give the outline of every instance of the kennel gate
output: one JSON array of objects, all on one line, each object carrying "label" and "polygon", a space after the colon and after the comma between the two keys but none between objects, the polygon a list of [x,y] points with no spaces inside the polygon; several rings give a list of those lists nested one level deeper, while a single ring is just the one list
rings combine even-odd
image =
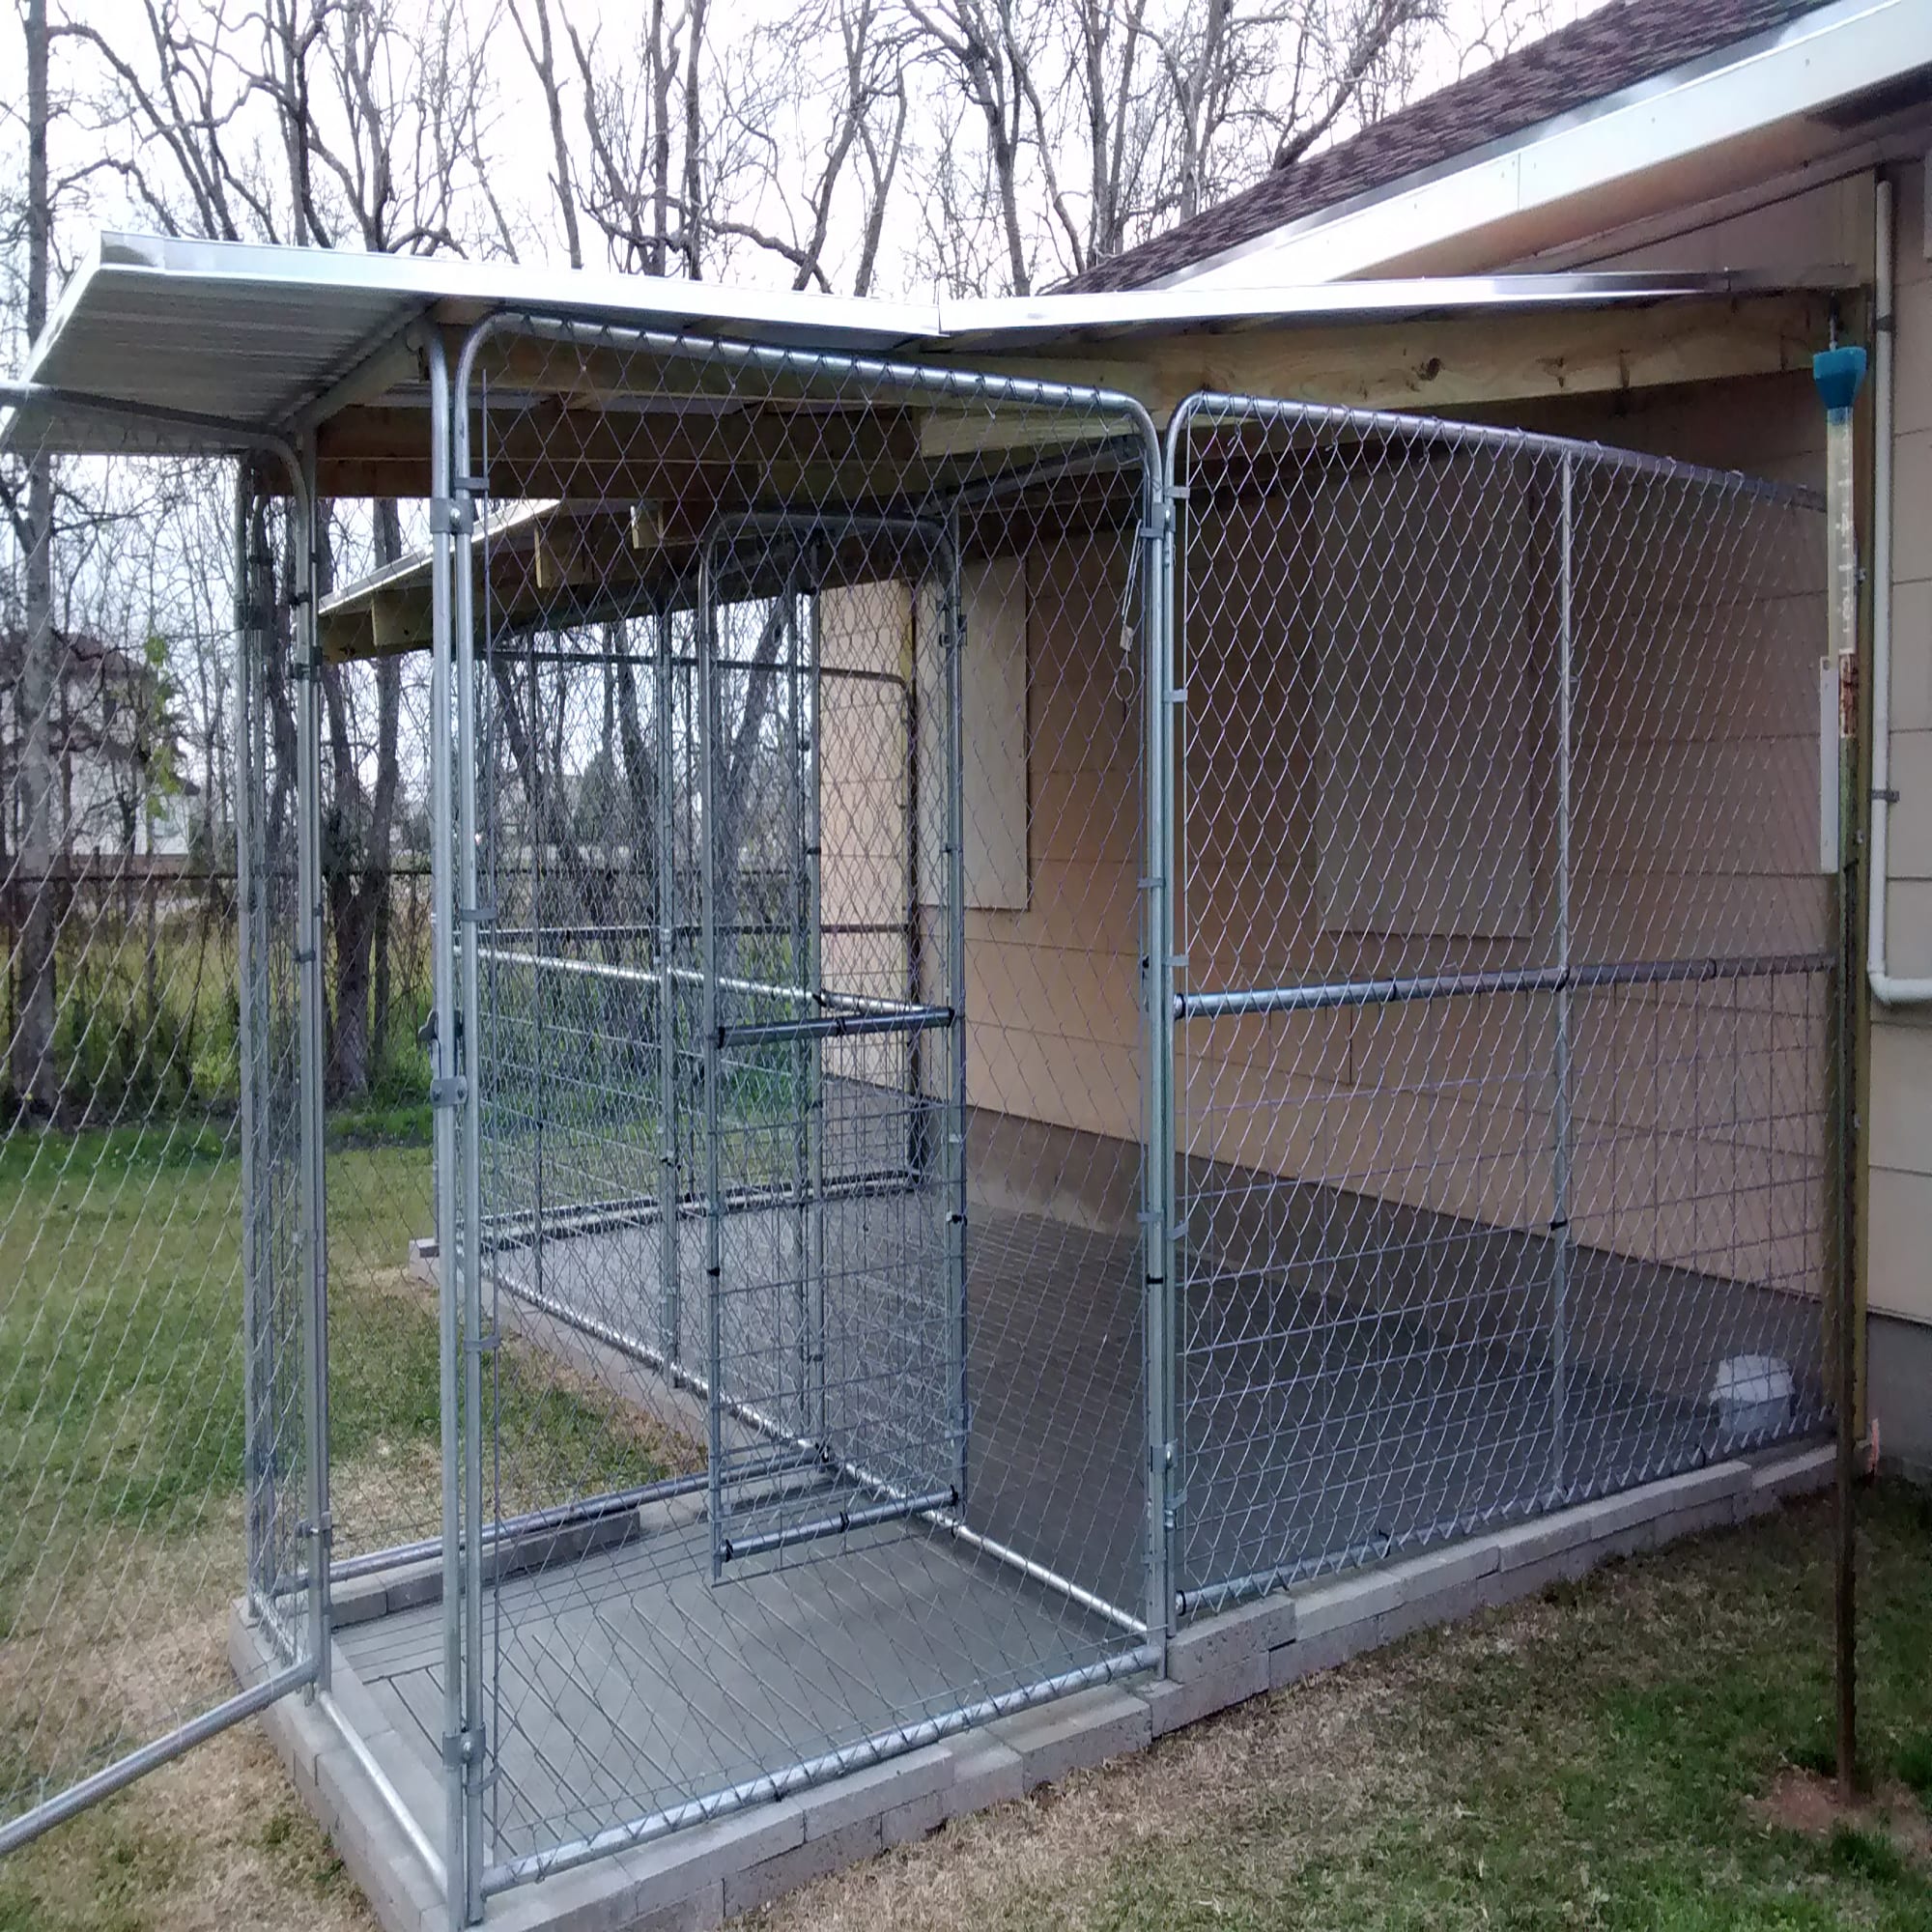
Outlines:
[{"label": "kennel gate", "polygon": [[[463,1605],[444,1709],[452,1795],[471,1913],[487,1893],[1150,1662],[1146,1605],[1167,1594],[1075,1514],[1031,1515],[1043,1464],[1078,1458],[1027,1342],[1059,1321],[968,1260],[967,1037],[1011,1025],[968,987],[962,660],[975,636],[1029,624],[1061,594],[1010,571],[1044,526],[1105,555],[1118,604],[1107,645],[1135,668],[1153,589],[1152,435],[1137,405],[1094,391],[512,316],[480,327],[455,377],[450,616],[453,647],[456,989],[468,1081],[455,1090],[459,1237]],[[1138,1395],[1148,1276],[1139,1234],[1102,1254],[1133,1367],[1097,1364],[1127,1458],[1129,1535],[1143,1548],[1157,1467]],[[623,1432],[604,1418],[562,1444],[530,1420],[590,1385],[662,1420],[696,1397],[703,1455],[691,1473],[622,1484]],[[1131,847],[1146,835],[1134,786],[1107,808]],[[492,500],[495,450],[510,450],[523,497]],[[1139,757],[1140,699],[1106,727]],[[1135,894],[1122,953],[1141,952]],[[595,420],[568,400],[594,382]]]}]

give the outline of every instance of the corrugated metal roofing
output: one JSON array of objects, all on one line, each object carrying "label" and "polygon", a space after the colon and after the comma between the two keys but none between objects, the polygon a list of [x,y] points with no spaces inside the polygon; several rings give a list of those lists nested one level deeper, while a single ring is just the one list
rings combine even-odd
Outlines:
[{"label": "corrugated metal roofing", "polygon": [[[24,374],[38,388],[204,419],[148,426],[143,446],[231,449],[238,432],[286,432],[309,412],[327,413],[352,371],[374,370],[353,399],[369,402],[405,372],[379,359],[418,320],[461,327],[493,312],[521,309],[636,327],[814,346],[858,355],[1020,351],[1040,355],[1070,342],[1258,327],[1401,319],[1528,307],[1588,308],[1792,286],[1756,275],[1606,274],[1417,279],[1260,291],[1158,291],[935,302],[866,300],[489,264],[107,234],[70,284]],[[127,447],[127,427],[50,393],[9,418],[9,440],[48,439],[70,449]],[[1823,269],[1810,285],[1837,285],[1845,271]]]}]

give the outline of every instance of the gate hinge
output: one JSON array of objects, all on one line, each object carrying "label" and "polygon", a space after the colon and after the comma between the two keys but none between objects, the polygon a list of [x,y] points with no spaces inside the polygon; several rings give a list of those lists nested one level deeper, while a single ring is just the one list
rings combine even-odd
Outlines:
[{"label": "gate hinge", "polygon": [[488,1333],[466,1339],[464,1346],[467,1353],[480,1357],[496,1352],[500,1346],[501,1330],[493,1330]]},{"label": "gate hinge", "polygon": [[454,1108],[462,1105],[467,1095],[467,1080],[464,1075],[456,1074],[433,1079],[430,1088],[430,1099],[432,1107],[445,1107]]},{"label": "gate hinge", "polygon": [[465,1727],[444,1734],[441,1743],[444,1767],[469,1769],[481,1762],[484,1756],[487,1726],[479,1722],[474,1730]]},{"label": "gate hinge", "polygon": [[1875,787],[1871,791],[1872,801],[1886,803],[1889,807],[1899,804],[1901,795],[1895,787]]},{"label": "gate hinge", "polygon": [[454,535],[464,533],[469,526],[469,507],[467,497],[462,496],[432,497],[429,507],[429,525],[432,535]]}]

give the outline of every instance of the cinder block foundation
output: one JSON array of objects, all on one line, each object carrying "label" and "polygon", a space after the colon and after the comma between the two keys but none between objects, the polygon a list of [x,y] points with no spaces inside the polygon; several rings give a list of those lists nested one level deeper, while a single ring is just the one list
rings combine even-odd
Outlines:
[{"label": "cinder block foundation", "polygon": [[[1095,1687],[777,1801],[767,1802],[491,1898],[484,1923],[502,1932],[702,1932],[814,1878],[922,1836],[963,1813],[1012,1801],[1053,1779],[1146,1747],[1181,1726],[1411,1633],[1581,1577],[1600,1562],[1752,1517],[1831,1482],[1833,1457],[1827,1445],[1724,1463],[1398,1561],[1279,1593],[1191,1621],[1171,1642],[1169,1677]],[[450,1923],[441,1887],[441,1789],[402,1746],[377,1703],[340,1663],[328,1700],[283,1699],[263,1719],[302,1801],[317,1816],[386,1932],[440,1932]],[[270,1668],[258,1635],[238,1610],[231,1623],[231,1661],[244,1685]],[[364,1588],[350,1612],[371,1613],[377,1591]],[[418,1593],[425,1583],[414,1575],[382,1587]]]}]

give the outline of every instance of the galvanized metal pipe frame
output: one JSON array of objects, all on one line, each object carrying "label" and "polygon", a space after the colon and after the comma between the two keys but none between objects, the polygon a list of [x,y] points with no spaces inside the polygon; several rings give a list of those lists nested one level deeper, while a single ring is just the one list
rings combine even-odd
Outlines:
[{"label": "galvanized metal pipe frame", "polygon": [[[454,384],[452,516],[460,537],[460,555],[432,562],[444,579],[454,575],[455,627],[464,641],[457,665],[460,867],[469,867],[462,998],[466,1011],[476,1012],[474,975],[480,946],[474,922],[474,761],[469,741],[473,695],[470,676],[474,636],[467,513],[457,507],[482,480],[469,475],[469,396],[478,355],[491,336],[509,330],[573,345],[589,340],[654,355],[701,355],[727,364],[773,373],[828,375],[873,386],[899,385],[929,393],[961,395],[980,402],[1079,409],[1113,415],[1128,425],[1143,465],[1147,649],[1157,660],[1162,648],[1160,441],[1150,416],[1138,402],[1124,394],[1020,378],[994,378],[856,356],[837,356],[765,345],[709,342],[655,331],[587,327],[542,316],[498,314],[475,326],[464,344]],[[1170,1618],[1164,1536],[1162,1553],[1150,1561],[1148,1640],[1136,1652],[973,1705],[918,1727],[919,1737],[897,1732],[755,1782],[772,1795],[858,1765],[1068,1689],[1161,1663]],[[483,1892],[646,1838],[678,1823],[717,1814],[731,1804],[707,1800],[556,1851],[484,1872],[480,1794],[472,1791],[463,1808],[463,1829],[450,1842],[461,1847],[465,1884],[450,1887],[453,1923],[480,1916]],[[1149,1363],[1148,1408],[1151,1436],[1159,1440],[1149,1452],[1149,1513],[1151,1525],[1168,1525],[1167,1494],[1171,1406],[1164,1359],[1168,1351],[1157,1339],[1168,1334],[1167,1271],[1164,1260],[1149,1266],[1144,1320]],[[474,1534],[463,1540],[467,1610],[461,1632],[466,1745],[449,1752],[453,1760],[482,1749],[479,1700],[473,1691],[481,1643],[475,1625],[482,1538]],[[703,1035],[710,1120],[716,1121],[718,980],[714,930],[705,934]],[[472,1073],[460,1092],[467,1132],[463,1151],[465,1218],[473,1236],[481,1228],[474,1125],[475,1081]],[[1172,1178],[1163,1165],[1161,1176],[1144,1188],[1150,1256],[1166,1256]],[[956,1524],[956,1531],[978,1547],[1012,1562],[1026,1574],[1060,1586],[1077,1602],[1093,1597],[1037,1564]],[[480,1305],[480,1241],[443,1250],[458,1257],[466,1316]],[[962,923],[953,953],[963,975],[962,842],[954,806],[951,884],[955,919]],[[1151,867],[1144,897],[1148,931],[1166,928],[1165,863]],[[1148,804],[1150,854],[1167,852],[1165,787],[1151,787]],[[479,1417],[474,1380],[478,1331],[469,1327],[464,1395],[466,1417]],[[699,694],[700,764],[709,767],[712,690]],[[962,1114],[954,1160],[959,1191],[954,1209],[963,1236],[964,1150]],[[715,1130],[707,1134],[707,1197],[718,1200],[718,1150]],[[1151,1038],[1172,1031],[1165,1000],[1154,1001],[1150,983]],[[701,681],[710,687],[714,654],[701,631],[697,664]],[[480,1460],[480,1429],[467,1427],[466,1466],[473,1470]],[[707,906],[713,903],[709,829],[701,864]],[[949,1017],[955,1028],[963,1027],[963,991],[955,984]],[[1116,1607],[1092,1600],[1111,1621],[1133,1627]],[[445,1598],[445,1626],[456,1629],[455,1598]],[[956,747],[959,700],[956,686],[950,701]],[[707,1237],[707,1266],[719,1266],[714,1236]],[[954,1067],[963,1094],[964,1059],[962,1038]],[[472,1499],[478,1496],[481,1477],[464,1486]],[[715,1378],[707,1397],[715,1412],[719,1399]],[[472,1781],[452,1767],[452,1786]],[[718,1296],[709,1296],[714,1325]],[[1149,677],[1150,688],[1169,681]]]},{"label": "galvanized metal pipe frame", "polygon": [[1452,999],[1761,978],[1833,971],[1838,955],[1823,950],[1809,952],[1601,962],[1585,965],[1530,967],[1361,980],[1178,993],[1173,997],[1175,1018],[1188,1019],[1310,1011]]},{"label": "galvanized metal pipe frame", "polygon": [[317,624],[317,535],[314,527],[315,452],[312,437],[300,445],[301,483],[297,540],[296,625],[298,694],[298,928],[296,956],[299,972],[299,1201],[301,1262],[305,1288],[301,1332],[308,1451],[308,1515],[305,1530],[311,1548],[308,1643],[317,1667],[316,1687],[327,1691],[330,1675],[327,1569],[331,1535],[328,1468],[327,1265],[324,1083],[326,1009],[323,977],[324,914],[321,859],[321,649]]},{"label": "galvanized metal pipe frame", "polygon": [[1550,1496],[1553,1502],[1565,1493],[1568,1384],[1568,1289],[1572,1245],[1570,1204],[1573,1158],[1571,984],[1572,792],[1574,672],[1574,469],[1569,451],[1560,458],[1559,611],[1557,703],[1555,965],[1560,977],[1552,997],[1551,1182]]},{"label": "galvanized metal pipe frame", "polygon": [[446,1898],[453,1926],[468,1918],[465,1886],[467,1690],[461,1608],[466,1549],[463,1500],[463,1268],[458,1233],[459,1194],[457,1121],[463,1087],[457,1045],[455,827],[453,805],[453,648],[452,521],[457,512],[451,484],[450,384],[440,334],[431,331],[426,343],[431,401],[432,668],[429,703],[432,838],[433,1142],[435,1216],[438,1250],[440,1398],[442,1514],[442,1750],[445,1783]]}]

